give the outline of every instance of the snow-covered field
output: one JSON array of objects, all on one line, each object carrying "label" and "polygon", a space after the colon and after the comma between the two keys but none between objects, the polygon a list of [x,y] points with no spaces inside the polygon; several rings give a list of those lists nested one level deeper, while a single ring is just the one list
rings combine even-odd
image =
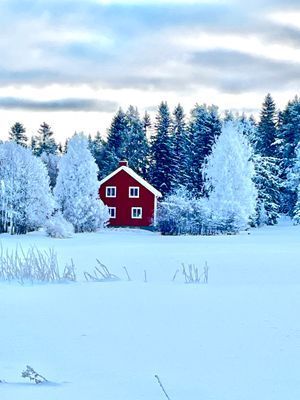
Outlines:
[{"label": "snow-covered field", "polygon": [[[39,233],[13,237],[1,235],[0,240],[4,248],[14,248],[18,242],[24,247],[55,248],[62,265],[72,257],[75,263],[79,282],[71,284],[25,285],[0,283],[0,379],[7,382],[0,385],[0,400],[161,400],[165,398],[153,375],[158,374],[172,400],[297,400],[300,395],[300,263],[300,229],[284,221],[278,226],[258,229],[235,236],[195,237],[163,237],[156,233],[137,230],[108,230],[95,234],[79,234],[71,239],[50,239]],[[194,263],[202,268],[206,260],[210,266],[208,285],[187,285],[180,274],[173,283],[172,278],[182,262]],[[92,271],[97,258],[110,267],[110,271],[125,279],[119,282],[101,283],[89,283],[84,280],[83,271]],[[31,384],[19,376],[28,363],[52,383],[38,385]],[[123,266],[127,267],[133,281],[126,282]],[[144,270],[147,270],[148,283],[144,283]]]}]

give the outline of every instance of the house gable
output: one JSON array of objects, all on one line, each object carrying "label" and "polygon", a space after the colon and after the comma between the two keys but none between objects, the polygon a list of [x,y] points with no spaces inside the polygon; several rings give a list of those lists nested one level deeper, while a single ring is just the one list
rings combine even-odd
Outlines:
[{"label": "house gable", "polygon": [[138,183],[144,187],[152,193],[157,197],[161,197],[163,195],[149,183],[141,177],[130,168],[126,166],[123,165],[118,168],[99,182],[100,186],[107,182],[108,181],[117,174],[118,174],[122,171],[126,172],[129,175]]}]

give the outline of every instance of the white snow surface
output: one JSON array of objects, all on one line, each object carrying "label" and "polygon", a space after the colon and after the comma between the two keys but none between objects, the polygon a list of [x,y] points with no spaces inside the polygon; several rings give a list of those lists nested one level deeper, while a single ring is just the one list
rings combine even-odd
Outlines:
[{"label": "white snow surface", "polygon": [[[2,247],[14,249],[18,243],[24,247],[35,246],[41,249],[55,248],[62,264],[72,257],[77,268],[78,282],[67,284],[30,284],[22,286],[17,283],[0,283],[0,381],[0,400],[161,400],[165,398],[153,375],[158,374],[172,400],[297,400],[300,395],[299,369],[300,365],[300,228],[285,220],[275,227],[264,227],[232,236],[193,237],[189,236],[165,237],[153,232],[125,229],[107,229],[97,233],[79,234],[69,239],[53,239],[40,232],[19,236],[0,235]],[[209,281],[207,285],[185,284],[180,274],[173,283],[171,278],[182,262],[194,263],[202,268],[206,260],[209,266]],[[83,271],[91,271],[96,264],[97,257],[124,280],[119,282],[99,283],[84,282]],[[20,377],[27,364],[48,379],[49,383],[38,385],[32,384]],[[126,282],[123,266],[127,267],[133,281]],[[144,270],[147,270],[148,283],[144,283]]]}]

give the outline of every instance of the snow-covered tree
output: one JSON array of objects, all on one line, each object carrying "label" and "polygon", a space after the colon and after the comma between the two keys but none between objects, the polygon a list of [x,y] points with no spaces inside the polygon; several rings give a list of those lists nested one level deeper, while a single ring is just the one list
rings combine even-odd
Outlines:
[{"label": "snow-covered tree", "polygon": [[169,108],[166,102],[162,102],[159,107],[156,118],[155,129],[155,133],[151,138],[151,147],[150,151],[151,163],[150,175],[151,183],[164,195],[171,192],[175,180],[174,159],[173,146],[170,134],[171,122],[171,118]]},{"label": "snow-covered tree", "polygon": [[253,162],[251,161],[252,153],[250,146],[245,136],[239,131],[239,127],[231,121],[223,125],[222,131],[212,149],[211,155],[207,158],[204,173],[206,190],[209,195],[209,203],[217,223],[224,226],[224,229],[234,232],[246,228],[254,215],[256,207],[257,191],[254,184],[253,179],[255,173]]},{"label": "snow-covered tree", "polygon": [[16,122],[10,129],[9,134],[9,140],[14,141],[14,142],[23,146],[26,148],[28,139],[25,133],[26,133],[26,130],[24,126],[20,122]]},{"label": "snow-covered tree", "polygon": [[288,175],[288,180],[286,185],[289,189],[290,191],[295,193],[296,195],[296,199],[295,206],[293,212],[293,218],[295,222],[299,224],[300,222],[300,141],[298,145],[296,148],[295,153],[296,157],[295,158],[293,167],[290,171]]},{"label": "snow-covered tree", "polygon": [[95,161],[88,148],[88,140],[81,134],[76,134],[69,140],[66,154],[62,156],[59,166],[59,171],[56,185],[54,189],[54,194],[63,214],[64,218],[74,226],[76,232],[88,232],[93,231],[104,226],[109,218],[108,210],[99,198],[98,189],[99,191],[99,185],[97,177],[98,170]]},{"label": "snow-covered tree", "polygon": [[256,154],[253,159],[255,168],[255,174],[254,181],[258,192],[257,205],[257,214],[254,223],[258,225],[266,224],[268,225],[272,225],[276,223],[279,217],[280,205],[280,193],[282,182],[280,178],[280,175],[278,159],[274,157],[264,157]]},{"label": "snow-covered tree", "polygon": [[2,232],[8,232],[20,234],[36,229],[44,225],[46,220],[51,214],[54,207],[54,201],[49,188],[49,180],[46,169],[41,160],[32,155],[31,151],[13,142],[7,142],[0,145],[0,207],[1,211],[0,224],[0,228]]},{"label": "snow-covered tree", "polygon": [[143,117],[142,124],[143,122],[143,127],[146,138],[148,134],[148,130],[152,127],[151,120],[150,116],[147,111],[145,111],[145,113]]},{"label": "snow-covered tree", "polygon": [[244,112],[240,115],[238,115],[236,119],[240,127],[241,132],[246,136],[252,148],[255,149],[256,138],[257,132],[257,127],[256,122],[253,115],[250,115],[250,117],[247,117]]},{"label": "snow-covered tree", "polygon": [[54,134],[50,127],[47,123],[43,122],[40,126],[38,133],[34,139],[34,146],[33,151],[37,156],[41,156],[42,153],[51,154],[56,154],[57,150],[57,145],[53,136]]},{"label": "snow-covered tree", "polygon": [[285,109],[279,113],[278,122],[278,151],[281,162],[281,177],[286,184],[282,191],[281,202],[281,208],[282,212],[292,215],[297,199],[296,187],[291,187],[288,178],[293,169],[296,158],[296,149],[300,139],[300,99],[296,96],[293,100],[289,102]]}]

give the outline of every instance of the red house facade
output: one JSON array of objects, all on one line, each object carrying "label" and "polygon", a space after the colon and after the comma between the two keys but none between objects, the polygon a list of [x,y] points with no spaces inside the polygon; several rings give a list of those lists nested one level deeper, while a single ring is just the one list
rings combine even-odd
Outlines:
[{"label": "red house facade", "polygon": [[119,166],[115,171],[100,181],[99,196],[103,203],[108,206],[110,215],[109,226],[117,226],[148,227],[155,223],[157,203],[157,199],[161,197],[161,193],[141,177],[128,167],[127,161],[120,161]]}]

